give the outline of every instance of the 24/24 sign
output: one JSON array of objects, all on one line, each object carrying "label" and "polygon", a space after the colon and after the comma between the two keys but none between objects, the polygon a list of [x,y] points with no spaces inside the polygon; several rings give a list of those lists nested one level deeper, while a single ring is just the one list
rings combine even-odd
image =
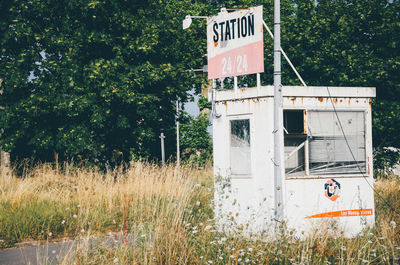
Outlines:
[{"label": "24/24 sign", "polygon": [[208,18],[207,29],[208,70],[208,78],[211,79],[236,76],[264,72],[263,43],[262,6],[257,6],[246,10],[242,10],[230,13],[226,12],[219,13],[218,16]]}]

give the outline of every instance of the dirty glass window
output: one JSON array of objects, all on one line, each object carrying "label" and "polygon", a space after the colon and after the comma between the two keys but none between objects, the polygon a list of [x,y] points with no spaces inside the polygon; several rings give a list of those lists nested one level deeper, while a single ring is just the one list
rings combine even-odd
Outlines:
[{"label": "dirty glass window", "polygon": [[343,174],[360,174],[360,168],[362,173],[366,173],[365,127],[365,115],[363,111],[338,111],[337,113],[345,134],[350,150],[342,133],[337,117],[333,111],[308,111],[308,133],[309,155],[309,175],[316,175]]},{"label": "dirty glass window", "polygon": [[231,138],[230,149],[230,157],[231,173],[234,175],[250,175],[251,171],[251,164],[250,141],[250,119],[236,119],[230,121]]},{"label": "dirty glass window", "polygon": [[285,166],[285,171],[288,176],[305,176],[305,147],[306,135],[304,132],[304,110],[283,110],[284,124],[284,144]]}]

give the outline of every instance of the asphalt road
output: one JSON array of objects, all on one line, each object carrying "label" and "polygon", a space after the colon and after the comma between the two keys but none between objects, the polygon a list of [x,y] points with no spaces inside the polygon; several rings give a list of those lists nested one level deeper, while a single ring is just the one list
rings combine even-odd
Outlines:
[{"label": "asphalt road", "polygon": [[23,265],[27,264],[32,265],[43,265],[47,264],[51,265],[56,264],[59,259],[63,258],[66,254],[70,252],[73,246],[73,241],[66,242],[54,243],[40,246],[33,246],[21,248],[8,249],[0,251],[0,265]]},{"label": "asphalt road", "polygon": [[[70,241],[55,243],[51,243],[39,246],[33,246],[1,250],[0,251],[0,265],[56,265],[58,261],[61,261],[68,254],[70,255],[74,253],[78,241]],[[88,239],[89,246],[103,245],[107,247],[118,247],[122,244],[127,244],[130,246],[136,246],[137,238],[134,234],[123,235],[122,233],[115,233],[107,237],[93,238]],[[83,239],[81,242],[88,240]]]}]

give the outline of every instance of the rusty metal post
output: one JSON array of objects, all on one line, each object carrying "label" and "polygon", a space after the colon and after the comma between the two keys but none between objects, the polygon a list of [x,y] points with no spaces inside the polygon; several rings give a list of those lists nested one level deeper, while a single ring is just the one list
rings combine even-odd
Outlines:
[{"label": "rusty metal post", "polygon": [[161,132],[160,136],[159,136],[161,140],[161,152],[162,162],[162,166],[166,165],[165,164],[165,154],[164,141],[165,137],[163,132]]},{"label": "rusty metal post", "polygon": [[282,97],[281,70],[281,48],[280,25],[280,0],[274,0],[274,166],[274,198],[275,202],[274,205],[274,216],[276,221],[281,222],[283,219],[283,201],[282,180],[284,177],[284,153],[283,130],[283,120]]}]

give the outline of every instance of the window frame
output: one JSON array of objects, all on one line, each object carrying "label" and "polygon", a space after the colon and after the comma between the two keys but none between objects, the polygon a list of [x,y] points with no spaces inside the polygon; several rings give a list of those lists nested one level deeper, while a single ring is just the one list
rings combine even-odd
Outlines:
[{"label": "window frame", "polygon": [[[253,166],[253,153],[254,133],[252,129],[253,123],[254,125],[253,120],[252,113],[246,113],[244,114],[239,114],[227,115],[228,125],[228,130],[229,134],[228,141],[228,148],[229,152],[228,156],[229,164],[229,174],[230,178],[237,179],[251,179],[254,171]],[[231,146],[232,142],[231,127],[231,121],[233,121],[234,120],[249,120],[250,145],[250,170],[249,174],[233,174],[231,168]]]},{"label": "window frame", "polygon": [[[327,109],[322,109],[314,108],[310,109],[302,108],[286,108],[282,110],[284,111],[303,110],[304,116],[303,115],[304,123],[304,131],[306,136],[306,140],[304,146],[304,164],[305,166],[304,175],[291,176],[285,173],[285,179],[318,179],[341,178],[352,178],[367,177],[371,174],[368,169],[369,159],[368,160],[367,140],[369,136],[367,120],[368,111],[365,109],[356,108],[358,109],[336,109],[336,112],[362,112],[364,117],[364,121],[363,122],[364,126],[364,130],[365,164],[365,172],[357,174],[358,173],[342,174],[344,173],[334,174],[316,174],[314,175],[310,174],[309,161],[309,142],[308,138],[309,134],[309,125],[308,112],[333,112],[334,114],[335,110]],[[284,139],[286,134],[284,131]],[[285,169],[286,172],[286,166]]]}]

